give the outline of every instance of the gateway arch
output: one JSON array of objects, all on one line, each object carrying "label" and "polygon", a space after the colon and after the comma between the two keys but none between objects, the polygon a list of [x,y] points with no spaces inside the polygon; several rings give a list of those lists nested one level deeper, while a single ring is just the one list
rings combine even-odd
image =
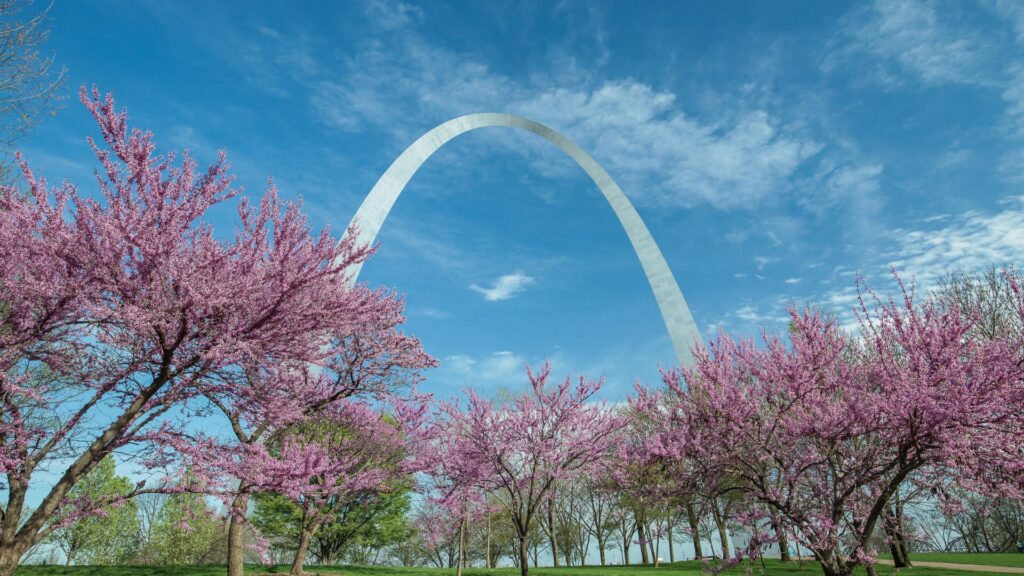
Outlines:
[{"label": "gateway arch", "polygon": [[[446,122],[427,132],[401,153],[377,182],[362,203],[352,221],[359,224],[358,243],[372,244],[392,207],[411,178],[427,159],[447,142],[464,133],[486,127],[512,127],[537,134],[555,145],[568,155],[587,173],[603,194],[622,225],[641,264],[658,305],[675,350],[683,365],[690,365],[692,360],[691,347],[699,335],[695,322],[677,283],[660,250],[645,224],[629,200],[607,172],[587,153],[563,135],[542,124],[514,115],[494,113],[478,113],[459,117]],[[356,282],[361,268],[361,263],[353,270],[351,281]]]}]

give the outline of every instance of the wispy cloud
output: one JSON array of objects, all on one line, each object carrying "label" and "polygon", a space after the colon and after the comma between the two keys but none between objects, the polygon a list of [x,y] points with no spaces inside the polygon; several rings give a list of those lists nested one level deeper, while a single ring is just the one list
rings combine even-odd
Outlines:
[{"label": "wispy cloud", "polygon": [[[1024,196],[1009,199],[1003,203],[1003,209],[992,213],[973,211],[956,216],[923,220],[920,226],[912,229],[898,229],[891,232],[887,239],[894,249],[879,256],[859,271],[868,286],[882,296],[892,295],[898,289],[889,273],[893,268],[904,282],[912,283],[919,293],[927,293],[938,288],[943,277],[951,271],[975,272],[990,266],[1021,265],[1024,260]],[[811,300],[836,316],[846,329],[857,329],[858,323],[853,313],[857,301],[857,289],[849,270],[840,271],[846,282],[835,289],[822,294]]]},{"label": "wispy cloud", "polygon": [[[1020,55],[1020,48],[1024,41],[1024,7],[1014,0],[988,0],[982,3],[1002,24],[984,26],[975,18],[965,17],[965,5],[954,2],[943,3],[921,0],[876,0],[872,5],[855,8],[842,19],[841,31],[830,43],[824,66],[825,71],[841,69],[858,73],[889,89],[932,87],[955,84],[989,91],[1003,100],[1002,120],[992,126],[992,132],[1013,141],[1014,147],[1002,154],[1000,172],[1007,180],[1015,182],[1023,178],[1021,169],[1024,152],[1020,147],[1024,138],[1024,59]],[[953,155],[941,159],[938,166],[945,167],[966,158],[962,151],[954,151]]]},{"label": "wispy cloud", "polygon": [[935,226],[913,230],[898,230],[893,233],[897,248],[888,258],[893,266],[902,273],[913,275],[918,284],[926,288],[934,287],[943,274],[951,270],[975,271],[986,266],[994,265],[1019,264],[1024,258],[1024,195],[1005,200],[1003,210],[992,214],[973,211],[943,222],[942,226]]},{"label": "wispy cloud", "polygon": [[528,363],[527,357],[515,352],[503,350],[490,353],[478,354],[452,354],[441,359],[440,367],[430,373],[430,380],[436,385],[442,385],[451,394],[458,394],[464,389],[471,388],[486,395],[500,395],[508,391],[520,389],[526,382],[525,367]]},{"label": "wispy cloud", "polygon": [[433,319],[447,319],[452,315],[444,309],[432,307],[424,307],[422,308],[417,308],[410,310],[411,313],[417,315]]},{"label": "wispy cloud", "polygon": [[914,227],[896,229],[885,233],[880,240],[891,249],[865,258],[857,270],[844,265],[834,267],[828,277],[819,283],[807,282],[805,278],[792,277],[782,281],[792,290],[802,287],[799,292],[771,295],[748,302],[711,324],[713,328],[724,327],[737,334],[754,335],[762,328],[776,331],[784,329],[788,321],[786,310],[787,306],[809,304],[835,317],[841,326],[848,331],[856,331],[860,325],[854,311],[858,305],[858,276],[865,286],[883,298],[897,294],[898,288],[890,272],[894,269],[903,282],[914,287],[919,294],[928,294],[939,287],[944,276],[952,271],[975,272],[991,266],[1024,266],[1024,195],[1005,200],[998,211],[971,211],[958,215],[941,215],[920,219]]},{"label": "wispy cloud", "polygon": [[490,287],[483,287],[477,284],[469,285],[470,289],[483,295],[485,300],[490,301],[500,301],[512,298],[520,294],[528,287],[536,283],[534,278],[521,272],[514,273],[501,276],[492,283]]},{"label": "wispy cloud", "polygon": [[[856,9],[844,18],[842,35],[833,42],[833,50],[824,61],[826,70],[845,65],[867,68],[887,87],[903,86],[908,72],[926,84],[959,83],[974,83],[983,79],[989,46],[981,33],[966,28],[950,26],[940,15],[933,3],[916,0],[876,0],[872,5]],[[864,60],[865,53],[875,58]]]},{"label": "wispy cloud", "polygon": [[[417,136],[423,126],[394,121],[398,118],[417,118],[429,124],[472,112],[501,111],[516,113],[546,123],[569,136],[604,164],[636,201],[656,206],[681,207],[708,205],[723,209],[745,208],[790,189],[793,174],[822,150],[824,143],[799,122],[788,122],[781,114],[756,102],[737,100],[711,117],[700,117],[684,109],[674,92],[631,79],[597,79],[575,69],[542,70],[523,82],[496,71],[473,55],[455,52],[427,42],[410,21],[390,43],[369,43],[342,64],[342,72],[312,84],[311,104],[323,122],[347,131],[386,130],[403,143]],[[508,137],[506,144],[531,156],[541,170],[558,170],[570,166],[563,160],[551,161],[548,146],[532,137]]]},{"label": "wispy cloud", "polygon": [[757,256],[753,258],[756,265],[758,271],[762,271],[766,266],[779,260],[779,258],[775,257],[761,256]]}]

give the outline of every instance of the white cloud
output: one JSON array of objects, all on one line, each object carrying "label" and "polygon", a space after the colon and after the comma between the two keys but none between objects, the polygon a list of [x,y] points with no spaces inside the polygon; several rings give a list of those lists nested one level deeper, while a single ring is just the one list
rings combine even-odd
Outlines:
[{"label": "white cloud", "polygon": [[1011,136],[1024,137],[1024,63],[1017,62],[1008,67],[1008,81],[1001,95],[1003,100],[1006,104],[1005,113],[1008,118]]},{"label": "white cloud", "polygon": [[951,270],[975,271],[991,265],[1019,264],[1024,258],[1024,195],[1006,200],[1004,209],[993,214],[972,211],[945,222],[943,226],[925,229],[896,231],[893,235],[897,245],[896,250],[887,256],[900,274],[912,275],[921,287],[927,289],[934,287],[943,274]]},{"label": "white cloud", "polygon": [[[461,354],[448,356],[442,360],[440,369],[442,374],[432,374],[431,379],[443,380],[447,379],[452,380],[454,384],[476,388],[515,387],[526,382],[525,367],[528,361],[522,356],[510,351],[498,351],[479,357]],[[442,372],[448,371],[447,378]]]},{"label": "white cloud", "polygon": [[[926,293],[937,288],[944,275],[955,270],[967,272],[978,271],[990,266],[1021,265],[1024,260],[1024,196],[1007,200],[1002,210],[989,214],[973,211],[957,216],[924,219],[923,226],[911,230],[899,229],[892,231],[887,239],[894,248],[860,270],[869,288],[884,297],[895,294],[898,289],[889,271],[893,268],[905,283],[912,283],[919,293]],[[852,271],[843,269],[836,274],[845,278],[839,289],[822,294],[816,301],[827,311],[836,315],[844,329],[853,330],[859,326],[853,312],[858,303],[857,289],[850,277]]]},{"label": "white cloud", "polygon": [[750,335],[757,334],[760,329],[765,328],[769,329],[787,326],[789,318],[786,308],[789,301],[783,298],[779,297],[771,301],[767,301],[759,304],[749,303],[742,306],[716,322],[710,323],[714,330],[707,333],[711,336],[721,328],[726,328],[735,334],[743,334]]},{"label": "white cloud", "polygon": [[958,83],[974,83],[983,79],[985,63],[989,47],[983,34],[978,31],[951,26],[939,18],[940,14],[933,3],[917,0],[878,0],[870,7],[856,10],[844,19],[844,35],[836,49],[826,60],[826,69],[834,68],[839,63],[864,66],[863,54],[870,54],[876,58],[867,65],[878,67],[874,71],[877,79],[891,87],[902,85],[907,71],[911,73],[927,84]]},{"label": "white cloud", "polygon": [[[371,127],[382,128],[403,144],[409,143],[431,124],[472,112],[507,111],[541,121],[566,134],[601,162],[634,200],[654,206],[686,207],[705,204],[724,209],[747,207],[790,189],[789,180],[800,167],[824,147],[804,126],[788,122],[765,107],[739,98],[710,118],[699,118],[683,110],[674,93],[631,79],[596,81],[575,71],[553,70],[520,82],[495,71],[476,58],[428,44],[410,27],[394,42],[368,44],[343,64],[342,74],[312,85],[311,105],[324,122],[344,130],[359,131]],[[548,145],[529,135],[510,137],[503,142],[514,150],[524,149],[541,170],[563,170],[570,166],[565,159],[552,160]],[[427,125],[396,122],[396,118],[419,118]]]},{"label": "white cloud", "polygon": [[433,307],[426,307],[422,308],[418,308],[411,311],[414,314],[433,319],[445,319],[451,317],[450,313],[442,309]]},{"label": "white cloud", "polygon": [[500,301],[509,299],[516,296],[521,293],[529,286],[535,284],[535,279],[521,272],[515,272],[515,273],[504,275],[495,280],[490,287],[485,287],[475,284],[469,286],[470,289],[483,295],[485,300],[490,301]]},{"label": "white cloud", "polygon": [[384,30],[393,30],[403,28],[424,17],[422,9],[416,6],[402,2],[383,0],[370,0],[364,4],[365,13],[376,26]]},{"label": "white cloud", "polygon": [[876,217],[883,204],[880,181],[885,166],[874,163],[836,165],[831,159],[821,162],[815,175],[803,186],[805,193],[801,195],[800,204],[807,210],[820,218],[830,214],[833,209],[841,207],[843,217],[846,222],[843,227],[845,231],[859,236],[873,235],[877,232],[872,229],[879,222]]},{"label": "white cloud", "polygon": [[988,7],[998,15],[1009,22],[1014,28],[1016,39],[1019,42],[1024,42],[1024,5],[1018,0],[985,0],[982,4]]},{"label": "white cloud", "polygon": [[[1024,195],[1005,200],[999,210],[990,212],[972,211],[958,215],[944,214],[922,219],[913,229],[897,229],[885,233],[881,239],[891,250],[866,259],[857,271],[843,265],[833,267],[829,276],[818,284],[820,291],[807,293],[797,299],[785,293],[746,303],[714,324],[727,327],[735,333],[753,335],[761,328],[782,329],[788,320],[784,313],[788,305],[806,302],[835,317],[843,329],[853,332],[861,327],[854,311],[859,305],[857,277],[861,277],[867,288],[884,298],[897,295],[899,288],[891,274],[893,268],[904,283],[923,295],[938,288],[943,277],[951,271],[975,272],[991,266],[1024,266]],[[787,285],[804,284],[801,278],[790,278],[784,281]],[[870,306],[870,296],[864,296]]]},{"label": "white cloud", "polygon": [[776,257],[757,256],[753,259],[759,271],[763,270],[767,265],[780,260]]},{"label": "white cloud", "polygon": [[788,180],[801,164],[819,152],[823,146],[807,134],[791,130],[779,118],[759,109],[748,110],[733,118],[726,117],[714,122],[703,122],[685,113],[676,103],[675,95],[631,80],[604,83],[590,91],[560,88],[549,90],[510,105],[511,110],[563,130],[608,167],[633,195],[655,205],[684,207],[703,204],[725,209],[746,206],[788,189]]},{"label": "white cloud", "polygon": [[281,34],[275,29],[271,27],[257,24],[255,27],[258,32],[263,35],[275,40],[281,40]]}]

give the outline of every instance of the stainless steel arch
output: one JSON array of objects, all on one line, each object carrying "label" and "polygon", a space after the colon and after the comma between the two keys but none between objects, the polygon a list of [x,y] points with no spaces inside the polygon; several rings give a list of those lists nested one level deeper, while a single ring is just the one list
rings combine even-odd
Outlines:
[{"label": "stainless steel arch", "polygon": [[[426,160],[443,145],[460,134],[480,128],[501,126],[521,129],[538,135],[553,143],[572,158],[591,178],[603,194],[621,223],[638,257],[650,284],[677,354],[684,365],[689,365],[692,360],[691,347],[699,335],[695,322],[675,279],[660,250],[642,219],[623,192],[610,176],[592,157],[563,135],[542,124],[515,115],[492,113],[478,113],[459,117],[439,125],[419,138],[398,157],[381,177],[364,200],[353,219],[359,226],[359,242],[370,244],[374,241],[389,212],[409,180]],[[353,283],[357,279],[360,269],[356,267],[352,276]]]}]

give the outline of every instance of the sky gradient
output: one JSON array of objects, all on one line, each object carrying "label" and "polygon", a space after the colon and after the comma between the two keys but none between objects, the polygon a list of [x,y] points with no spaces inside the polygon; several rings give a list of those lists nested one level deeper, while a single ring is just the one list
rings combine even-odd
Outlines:
[{"label": "sky gradient", "polygon": [[[136,126],[153,130],[162,151],[190,148],[202,163],[226,149],[239,184],[259,195],[271,176],[285,198],[301,199],[315,226],[341,232],[376,179],[410,142],[439,123],[472,112],[506,112],[525,116],[559,130],[595,157],[630,196],[663,251],[706,337],[721,329],[748,336],[785,330],[787,306],[819,305],[851,325],[857,275],[884,294],[891,293],[890,267],[928,289],[948,270],[1021,263],[1024,234],[1024,4],[1013,2],[785,3],[599,2],[307,2],[303,3],[139,2],[57,2],[52,9],[52,49],[68,70],[68,105],[20,144],[27,159],[53,182],[67,176],[84,191],[96,191],[86,136],[98,132],[74,95],[83,83],[113,92]],[[524,364],[553,360],[555,373],[606,374],[605,399],[623,400],[636,378],[653,385],[660,367],[674,364],[672,348],[642,271],[614,215],[586,175],[558,150],[535,136],[496,127],[461,136],[437,153],[412,180],[380,233],[380,250],[361,272],[363,281],[390,286],[407,298],[408,328],[443,365],[430,373],[423,389],[448,398],[471,384],[491,393],[525,387]],[[224,234],[232,233],[232,213],[223,209],[211,221]]]}]

